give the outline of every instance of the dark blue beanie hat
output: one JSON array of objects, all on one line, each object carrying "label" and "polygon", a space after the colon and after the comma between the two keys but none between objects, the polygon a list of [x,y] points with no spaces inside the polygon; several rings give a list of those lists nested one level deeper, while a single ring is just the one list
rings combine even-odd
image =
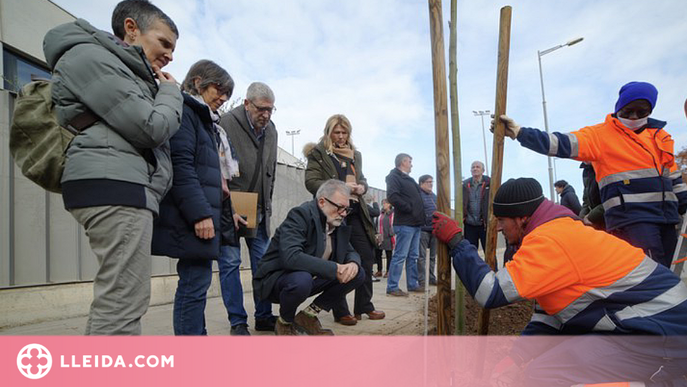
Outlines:
[{"label": "dark blue beanie hat", "polygon": [[646,82],[631,82],[624,85],[620,90],[618,100],[615,105],[615,113],[631,102],[637,100],[643,99],[648,101],[651,105],[652,110],[654,109],[657,99],[658,90],[651,84]]}]

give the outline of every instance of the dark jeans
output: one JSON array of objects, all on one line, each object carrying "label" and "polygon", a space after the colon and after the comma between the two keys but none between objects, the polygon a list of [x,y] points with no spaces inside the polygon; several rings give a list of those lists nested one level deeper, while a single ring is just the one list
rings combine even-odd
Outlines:
[{"label": "dark jeans", "polygon": [[486,229],[483,225],[477,226],[464,223],[464,236],[475,248],[479,248],[478,242],[481,242],[482,246],[483,252],[486,252]]},{"label": "dark jeans", "polygon": [[200,259],[179,259],[177,266],[177,270],[179,277],[178,283],[174,300],[173,319],[174,335],[207,335],[204,313],[207,297],[207,292],[211,284],[212,276],[212,261]]},{"label": "dark jeans", "polygon": [[[228,313],[228,318],[232,326],[247,323],[247,313],[243,305],[243,291],[240,277],[241,251],[241,247],[227,246],[222,246],[218,263],[220,274],[220,286],[224,303]],[[244,238],[248,247],[250,258],[251,272],[255,273],[259,262],[267,249],[269,242],[266,230],[266,224],[264,219],[259,225],[256,238]],[[255,306],[255,319],[269,319],[272,315],[272,307],[271,303],[264,301],[260,301],[256,292],[252,292]]]},{"label": "dark jeans", "polygon": [[[346,222],[351,228],[351,234],[350,243],[361,259],[361,265],[365,275],[362,285],[355,290],[354,305],[354,314],[360,314],[367,313],[375,310],[373,303],[371,301],[373,295],[372,274],[372,269],[374,258],[373,245],[370,241],[366,232],[359,213],[354,212],[346,218]],[[339,318],[351,314],[345,297],[343,297],[338,304],[333,307],[333,313],[335,318]]]},{"label": "dark jeans", "polygon": [[648,256],[658,263],[670,268],[677,243],[677,232],[674,225],[659,224],[653,223],[634,223],[612,231],[612,234],[628,242],[632,245],[643,249]]},{"label": "dark jeans", "polygon": [[336,279],[332,280],[314,277],[308,272],[302,271],[289,272],[280,276],[275,285],[270,296],[271,302],[280,304],[279,314],[282,319],[288,322],[293,322],[298,306],[304,302],[307,298],[319,293],[322,293],[312,302],[322,309],[328,311],[350,292],[361,285],[364,281],[365,275],[363,271],[359,270],[357,276],[347,283],[343,284],[339,283]]}]

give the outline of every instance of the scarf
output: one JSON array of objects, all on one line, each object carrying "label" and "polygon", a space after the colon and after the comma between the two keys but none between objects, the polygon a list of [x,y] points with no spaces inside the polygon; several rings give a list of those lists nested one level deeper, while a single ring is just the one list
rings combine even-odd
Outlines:
[{"label": "scarf", "polygon": [[[332,148],[334,157],[340,162],[341,168],[347,171],[351,171],[353,174],[347,174],[345,182],[357,183],[356,175],[357,175],[354,164],[353,165],[354,157],[354,152],[348,143],[342,147],[338,147],[335,143]],[[338,157],[342,157],[351,161],[342,160]]]},{"label": "scarf", "polygon": [[208,106],[202,98],[202,96],[190,95],[196,100],[208,108],[214,128],[220,139],[218,146],[218,150],[220,159],[221,172],[224,179],[230,180],[234,177],[239,176],[239,166],[235,150],[225,130],[219,124],[221,117]]}]

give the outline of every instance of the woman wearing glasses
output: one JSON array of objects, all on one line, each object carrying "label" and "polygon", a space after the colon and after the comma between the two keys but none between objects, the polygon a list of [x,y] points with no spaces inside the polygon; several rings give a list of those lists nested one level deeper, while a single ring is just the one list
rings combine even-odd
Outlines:
[{"label": "woman wearing glasses", "polygon": [[340,208],[341,212],[347,213],[346,224],[352,228],[351,244],[361,258],[362,267],[366,275],[365,282],[355,290],[354,316],[350,314],[346,300],[342,299],[338,306],[333,309],[335,321],[345,325],[355,325],[361,319],[363,314],[367,314],[370,320],[377,320],[385,318],[385,312],[375,310],[374,305],[371,301],[373,293],[372,280],[372,267],[374,259],[375,228],[364,201],[362,197],[368,189],[367,183],[362,170],[362,157],[360,152],[356,150],[351,140],[351,133],[352,127],[350,122],[343,114],[336,114],[328,119],[324,129],[324,133],[318,144],[310,143],[305,146],[304,154],[307,158],[308,162],[305,174],[305,188],[314,195],[322,184],[329,179],[338,179],[345,182],[351,189],[351,197],[350,208]]},{"label": "woman wearing glasses", "polygon": [[204,314],[208,290],[212,279],[212,261],[218,259],[225,229],[235,227],[235,221],[222,224],[223,198],[230,198],[226,181],[238,172],[238,165],[233,156],[233,149],[223,129],[218,125],[219,119],[217,112],[232,94],[234,82],[226,70],[210,60],[201,60],[192,65],[181,87],[184,103],[181,128],[170,140],[173,171],[173,186],[160,205],[160,216],[155,220],[152,247],[153,254],[178,258],[177,267],[179,278],[174,301],[173,324],[175,335],[207,335]]}]

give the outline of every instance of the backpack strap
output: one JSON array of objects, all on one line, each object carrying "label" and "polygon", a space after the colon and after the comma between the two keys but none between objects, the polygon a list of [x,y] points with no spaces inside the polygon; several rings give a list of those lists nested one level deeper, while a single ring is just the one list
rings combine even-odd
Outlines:
[{"label": "backpack strap", "polygon": [[96,115],[89,109],[89,110],[81,113],[74,117],[71,121],[67,123],[66,128],[72,132],[72,133],[77,134],[96,123],[100,118]]},{"label": "backpack strap", "polygon": [[[65,129],[69,130],[72,134],[76,135],[85,129],[91,126],[101,118],[89,109],[87,108],[87,110],[79,114],[66,123]],[[31,79],[32,82],[38,81],[47,82],[52,82],[51,79],[42,77],[32,74]]]}]

